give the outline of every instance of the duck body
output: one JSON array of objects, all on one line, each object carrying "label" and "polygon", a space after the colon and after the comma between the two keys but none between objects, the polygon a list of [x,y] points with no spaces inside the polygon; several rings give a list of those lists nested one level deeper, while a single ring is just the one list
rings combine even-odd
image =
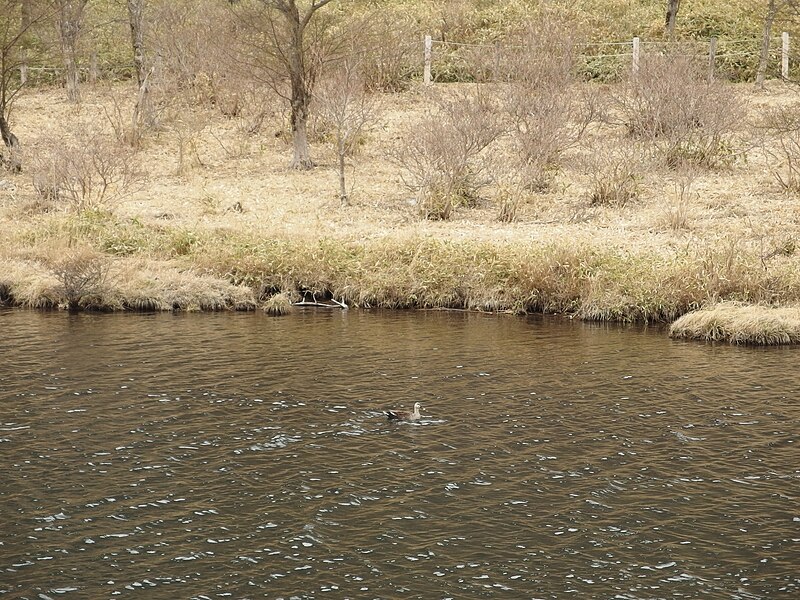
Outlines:
[{"label": "duck body", "polygon": [[400,421],[416,421],[421,418],[420,409],[420,402],[415,402],[413,411],[403,411],[389,410],[385,411],[389,420],[391,421],[395,420]]}]

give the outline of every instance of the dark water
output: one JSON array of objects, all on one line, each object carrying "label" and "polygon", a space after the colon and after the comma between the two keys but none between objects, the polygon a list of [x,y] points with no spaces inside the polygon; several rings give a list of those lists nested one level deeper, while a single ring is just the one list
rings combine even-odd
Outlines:
[{"label": "dark water", "polygon": [[[800,598],[800,348],[761,350],[670,341],[663,332],[608,328],[569,321],[451,313],[306,312],[283,319],[251,314],[159,315],[70,315],[0,312],[0,473],[0,597],[22,598]],[[421,400],[426,418],[419,424],[388,424],[380,411],[385,407],[408,407]]]}]

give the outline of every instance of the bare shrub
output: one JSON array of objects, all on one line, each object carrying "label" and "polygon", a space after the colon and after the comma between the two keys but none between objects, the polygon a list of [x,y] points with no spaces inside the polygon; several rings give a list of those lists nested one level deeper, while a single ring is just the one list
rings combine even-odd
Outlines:
[{"label": "bare shrub", "polygon": [[769,110],[765,115],[760,124],[762,136],[762,146],[769,161],[769,167],[778,184],[787,192],[800,195],[800,107],[796,106],[786,107],[776,107]]},{"label": "bare shrub", "polygon": [[51,270],[60,284],[57,293],[63,300],[69,310],[74,310],[100,305],[105,288],[106,277],[108,272],[108,265],[104,255],[86,247],[67,248],[51,265]]},{"label": "bare shrub", "polygon": [[631,76],[621,92],[615,95],[615,103],[624,124],[632,137],[652,142],[659,150],[666,164],[673,169],[687,165],[714,167],[730,163],[734,156],[732,137],[743,115],[744,104],[733,89],[718,80],[708,80],[706,68],[693,58],[680,55],[647,55],[640,59],[640,68],[637,76]]},{"label": "bare shrub", "polygon": [[589,125],[597,117],[599,96],[587,85],[578,85],[576,74],[576,51],[572,33],[568,28],[568,24],[554,12],[544,11],[523,30],[509,37],[508,42],[489,53],[482,52],[473,57],[481,76],[493,81],[503,82],[502,103],[513,137],[515,165],[525,179],[526,187],[540,192],[546,189],[559,165],[562,154],[579,141]]},{"label": "bare shrub", "polygon": [[453,209],[459,206],[474,206],[478,201],[480,190],[490,182],[487,173],[488,163],[485,159],[485,150],[502,135],[503,126],[492,101],[479,86],[468,90],[460,90],[448,95],[432,99],[432,106],[422,120],[407,128],[403,144],[396,153],[396,158],[404,171],[403,180],[407,187],[416,193],[421,216],[434,220],[450,219]]},{"label": "bare shrub", "polygon": [[401,10],[390,6],[384,6],[370,10],[350,24],[346,37],[353,40],[358,47],[354,49],[361,60],[365,87],[370,91],[383,92],[396,92],[405,90],[409,85],[412,75],[419,70],[419,57],[422,44],[415,19]]},{"label": "bare shrub", "polygon": [[34,187],[42,199],[58,202],[65,202],[70,209],[78,211],[89,209],[106,208],[132,191],[143,175],[136,166],[133,150],[118,143],[106,135],[88,129],[68,137],[54,137],[41,140],[32,153],[30,170]]}]

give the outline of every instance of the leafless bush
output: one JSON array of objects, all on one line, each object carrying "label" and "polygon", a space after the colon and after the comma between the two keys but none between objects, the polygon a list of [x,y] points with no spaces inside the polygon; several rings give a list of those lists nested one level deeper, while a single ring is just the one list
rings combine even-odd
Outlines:
[{"label": "leafless bush", "polygon": [[795,194],[800,194],[800,106],[775,107],[767,112],[759,125],[762,146],[769,162],[769,167],[779,185],[786,191]]},{"label": "leafless bush", "polygon": [[713,167],[730,162],[733,156],[732,136],[743,115],[743,101],[723,82],[708,79],[706,70],[695,59],[680,55],[650,55],[642,57],[638,74],[631,77],[620,93],[615,96],[615,104],[630,135],[637,139],[648,140],[658,147],[667,165],[674,168],[686,165]]},{"label": "leafless bush", "polygon": [[487,172],[488,163],[485,159],[485,151],[503,133],[503,126],[491,99],[478,87],[468,91],[462,90],[432,100],[432,107],[421,121],[408,128],[403,144],[396,153],[396,158],[404,171],[404,181],[408,188],[416,193],[421,215],[425,218],[435,220],[450,218],[454,208],[464,205],[470,206],[476,204],[481,189],[489,183]]},{"label": "leafless bush", "polygon": [[108,265],[103,255],[88,248],[69,248],[56,259],[51,266],[52,271],[59,282],[58,296],[62,297],[70,310],[75,310],[79,308],[87,308],[99,304],[105,288],[105,283],[108,271]]},{"label": "leafless bush", "polygon": [[481,77],[494,81],[503,82],[502,94],[503,106],[509,121],[516,150],[515,155],[518,170],[523,174],[527,188],[541,190],[547,188],[564,152],[578,142],[598,112],[598,95],[588,85],[577,85],[575,44],[565,22],[553,14],[544,12],[526,28],[489,53],[483,52],[473,57]]},{"label": "leafless bush", "polygon": [[106,207],[132,191],[144,175],[136,166],[133,150],[116,142],[104,134],[86,130],[69,137],[55,137],[41,140],[32,152],[30,170],[34,187],[41,197],[56,202],[64,202],[73,210],[97,209]]}]

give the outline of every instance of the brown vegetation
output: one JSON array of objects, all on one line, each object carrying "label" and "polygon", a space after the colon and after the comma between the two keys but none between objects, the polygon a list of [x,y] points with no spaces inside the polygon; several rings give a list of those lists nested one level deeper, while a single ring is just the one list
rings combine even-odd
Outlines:
[{"label": "brown vegetation", "polygon": [[709,308],[689,313],[680,318],[671,325],[670,332],[672,337],[710,341],[724,341],[735,344],[775,345],[800,343],[800,308],[795,306],[779,308],[764,306],[745,306],[734,304],[720,304]]},{"label": "brown vegetation", "polygon": [[[281,314],[289,298],[304,293],[367,307],[453,307],[484,310],[563,312],[594,320],[667,321],[712,302],[727,301],[781,305],[800,301],[795,243],[800,236],[795,105],[791,89],[772,82],[763,93],[708,77],[708,69],[680,55],[644,54],[637,76],[611,85],[582,82],[572,32],[546,13],[525,27],[511,26],[489,54],[461,51],[457,67],[479,81],[426,87],[400,74],[414,71],[399,48],[379,50],[358,44],[389,33],[365,9],[358,36],[324,19],[313,33],[326,54],[314,57],[314,103],[302,107],[314,156],[334,158],[306,174],[287,169],[285,156],[296,150],[297,115],[291,116],[292,89],[267,76],[281,62],[268,55],[252,71],[229,59],[218,41],[228,34],[240,58],[251,39],[220,6],[217,20],[194,24],[209,35],[192,36],[178,24],[194,17],[189,3],[157,4],[159,19],[147,40],[159,46],[162,62],[137,71],[135,81],[84,86],[79,105],[64,104],[60,89],[39,88],[17,98],[15,117],[24,144],[24,173],[4,172],[0,195],[0,298],[11,304],[92,309],[253,309]],[[463,33],[465,15],[454,9],[441,36]],[[348,165],[358,166],[358,178],[343,179]]]}]

